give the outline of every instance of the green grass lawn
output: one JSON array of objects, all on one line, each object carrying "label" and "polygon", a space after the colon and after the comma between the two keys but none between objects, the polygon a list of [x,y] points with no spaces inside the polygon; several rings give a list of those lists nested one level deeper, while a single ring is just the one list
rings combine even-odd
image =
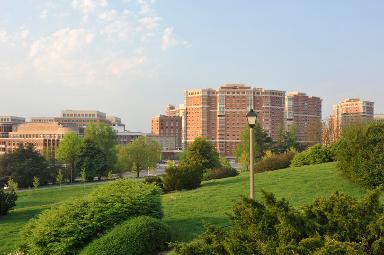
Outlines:
[{"label": "green grass lawn", "polygon": [[[233,205],[242,196],[247,196],[249,191],[249,175],[245,173],[237,177],[223,179],[204,182],[201,188],[195,190],[170,193],[162,196],[165,215],[164,219],[171,227],[173,240],[187,241],[191,239],[202,231],[203,222],[224,225],[228,224],[226,213],[230,212]],[[271,172],[256,174],[255,183],[256,197],[260,198],[260,189],[275,193],[278,197],[285,197],[295,206],[301,206],[312,202],[316,197],[329,195],[337,190],[345,192],[355,197],[360,197],[366,194],[365,190],[338,175],[334,162],[320,165],[297,168],[292,168]],[[7,216],[0,219],[0,254],[12,251],[20,245],[20,230],[28,220],[43,210],[49,208],[54,204],[64,200],[79,197],[94,189],[99,185],[86,185],[85,187],[81,186],[45,189],[34,191],[20,192],[16,208]]]}]

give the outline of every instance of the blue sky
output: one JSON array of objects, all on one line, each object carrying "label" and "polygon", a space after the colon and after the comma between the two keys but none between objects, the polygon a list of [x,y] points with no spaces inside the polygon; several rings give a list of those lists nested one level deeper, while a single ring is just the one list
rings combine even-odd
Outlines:
[{"label": "blue sky", "polygon": [[323,116],[329,115],[334,104],[346,98],[353,97],[374,101],[377,113],[384,113],[384,28],[384,1],[289,1],[169,0],[0,0],[0,113],[24,116],[57,116],[62,109],[96,109],[122,117],[129,130],[150,131],[150,117],[162,113],[166,103],[178,104],[183,102],[183,90],[190,88],[218,87],[225,83],[244,83],[258,87],[291,91],[300,91],[323,98]]}]

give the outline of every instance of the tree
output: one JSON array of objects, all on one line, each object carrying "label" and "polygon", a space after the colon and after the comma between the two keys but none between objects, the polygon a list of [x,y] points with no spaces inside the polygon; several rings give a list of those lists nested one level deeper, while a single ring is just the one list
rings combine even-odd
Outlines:
[{"label": "tree", "polygon": [[59,183],[60,189],[63,181],[63,177],[64,177],[60,168],[59,171],[56,177],[56,182],[58,185]]},{"label": "tree", "polygon": [[292,124],[288,126],[288,130],[286,131],[284,127],[281,125],[279,125],[278,130],[278,138],[274,146],[273,150],[275,153],[279,153],[286,152],[291,149],[297,149],[298,145],[297,140],[297,126],[294,124]]},{"label": "tree", "polygon": [[199,166],[203,169],[209,169],[218,168],[221,166],[220,162],[219,155],[214,147],[212,143],[203,138],[199,137],[194,140],[194,142],[188,146],[186,150],[182,156],[180,164],[187,166]]},{"label": "tree", "polygon": [[85,187],[85,183],[87,179],[87,177],[86,170],[83,168],[80,173],[80,178],[83,183],[83,187]]},{"label": "tree", "polygon": [[19,146],[13,153],[5,154],[0,162],[0,179],[6,180],[10,178],[10,177],[18,183],[21,188],[29,187],[33,184],[33,180],[34,176],[38,177],[41,185],[45,185],[49,182],[54,181],[54,173],[49,171],[48,164],[44,157],[38,152],[34,148],[33,144],[29,144],[25,146]]},{"label": "tree", "polygon": [[308,123],[308,124],[304,131],[305,139],[305,143],[310,146],[314,145],[315,144],[321,143],[322,131],[322,127],[321,120],[319,119],[311,119]]},{"label": "tree", "polygon": [[78,135],[74,133],[67,133],[61,141],[57,151],[56,158],[70,165],[70,182],[72,183],[75,177],[76,170],[75,167],[75,163],[78,158],[79,155],[82,142]]},{"label": "tree", "polygon": [[105,123],[102,122],[90,123],[86,128],[85,131],[84,139],[93,140],[91,141],[95,142],[105,155],[106,159],[105,163],[108,169],[114,169],[116,162],[117,158],[116,154],[117,136],[111,127]]},{"label": "tree", "polygon": [[141,170],[147,169],[151,167],[156,167],[156,164],[160,161],[161,149],[159,143],[151,139],[148,139],[144,137],[139,137],[130,143],[126,145],[122,145],[118,147],[118,168],[122,171],[128,171],[135,172],[137,179]]},{"label": "tree", "polygon": [[[264,154],[266,150],[271,149],[272,140],[267,134],[260,126],[261,125],[257,124],[253,129],[254,147],[254,163],[261,159]],[[237,146],[235,150],[235,155],[238,162],[242,165],[243,169],[248,170],[249,164],[249,154],[250,146],[249,127],[244,128],[241,134],[241,141]]]},{"label": "tree", "polygon": [[33,184],[34,190],[37,190],[39,186],[39,178],[36,176],[34,176],[33,179]]},{"label": "tree", "polygon": [[103,150],[92,140],[84,139],[84,140],[80,148],[80,152],[77,160],[75,164],[77,169],[86,170],[88,180],[93,180],[94,177],[98,177],[99,179],[103,176],[106,176],[108,171],[107,160],[106,156]]}]

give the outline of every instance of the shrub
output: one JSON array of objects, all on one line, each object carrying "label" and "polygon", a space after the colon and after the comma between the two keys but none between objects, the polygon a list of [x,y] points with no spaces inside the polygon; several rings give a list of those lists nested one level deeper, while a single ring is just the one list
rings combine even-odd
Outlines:
[{"label": "shrub", "polygon": [[100,187],[87,196],[81,199],[72,200],[61,204],[55,208],[42,212],[37,218],[33,219],[28,223],[23,231],[23,247],[27,254],[74,254],[86,244],[115,225],[135,216],[146,215],[158,218],[162,218],[162,213],[159,188],[154,185],[149,185],[139,182],[127,180],[117,180]]},{"label": "shrub", "polygon": [[17,199],[17,195],[15,191],[13,190],[3,190],[1,187],[0,190],[0,217],[7,214],[16,204],[15,203]]},{"label": "shrub", "polygon": [[164,247],[166,243],[170,241],[170,230],[168,226],[160,220],[146,216],[140,216],[128,220],[121,224],[115,227],[109,232],[104,235],[100,238],[95,240],[86,247],[79,255],[148,255],[154,254]]},{"label": "shrub", "polygon": [[156,185],[163,190],[164,190],[164,187],[163,182],[161,178],[157,176],[146,176],[144,182],[144,183],[149,184],[154,184]]},{"label": "shrub", "polygon": [[202,169],[196,166],[181,166],[169,165],[166,169],[163,179],[164,189],[168,191],[187,189],[194,189],[200,186],[202,178]]},{"label": "shrub", "polygon": [[223,178],[232,177],[239,175],[239,173],[236,169],[229,167],[230,168],[224,167],[226,168],[222,168],[210,169],[206,170],[203,174],[203,176],[202,180],[204,180],[219,179]]},{"label": "shrub", "polygon": [[291,165],[291,166],[296,167],[307,165],[311,165],[324,163],[331,162],[335,161],[335,156],[333,147],[327,146],[323,146],[319,144],[317,144],[300,153],[296,154],[292,160]]},{"label": "shrub", "polygon": [[343,172],[346,176],[359,183],[366,186],[372,187],[380,185],[384,183],[384,122],[373,122],[371,123],[358,123],[345,128],[340,139],[337,151],[336,157],[338,161],[337,165],[339,170]]},{"label": "shrub", "polygon": [[277,154],[273,154],[267,157],[265,157],[261,160],[255,163],[255,171],[258,172],[268,171],[281,169],[289,167],[293,158],[295,154],[294,152],[288,151],[288,152]]},{"label": "shrub", "polygon": [[228,254],[258,254],[262,255],[277,254],[325,255],[332,254],[370,254],[378,255],[384,253],[384,208],[379,201],[381,191],[377,189],[369,194],[365,199],[359,201],[346,195],[337,192],[327,198],[318,199],[312,204],[300,210],[292,208],[285,199],[278,200],[270,193],[263,192],[263,202],[245,199],[235,205],[233,213],[230,217],[231,227],[223,227],[208,226],[203,234],[189,243],[179,243],[173,244],[178,255]]}]

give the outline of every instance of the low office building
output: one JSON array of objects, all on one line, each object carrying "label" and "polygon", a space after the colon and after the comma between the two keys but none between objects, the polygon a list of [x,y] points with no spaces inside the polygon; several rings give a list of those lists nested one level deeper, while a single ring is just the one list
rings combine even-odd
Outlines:
[{"label": "low office building", "polygon": [[0,116],[0,137],[4,138],[9,136],[8,135],[8,134],[16,129],[17,125],[18,125],[25,122],[25,118],[21,117],[11,116]]},{"label": "low office building", "polygon": [[20,146],[24,146],[28,144],[34,145],[35,149],[41,153],[43,153],[47,151],[51,152],[55,151],[64,135],[70,132],[77,132],[77,129],[73,128],[63,127],[59,122],[35,123],[30,122],[28,123],[19,124],[16,129],[8,134],[8,137],[4,138],[0,138],[0,154],[9,153],[15,150]]}]

